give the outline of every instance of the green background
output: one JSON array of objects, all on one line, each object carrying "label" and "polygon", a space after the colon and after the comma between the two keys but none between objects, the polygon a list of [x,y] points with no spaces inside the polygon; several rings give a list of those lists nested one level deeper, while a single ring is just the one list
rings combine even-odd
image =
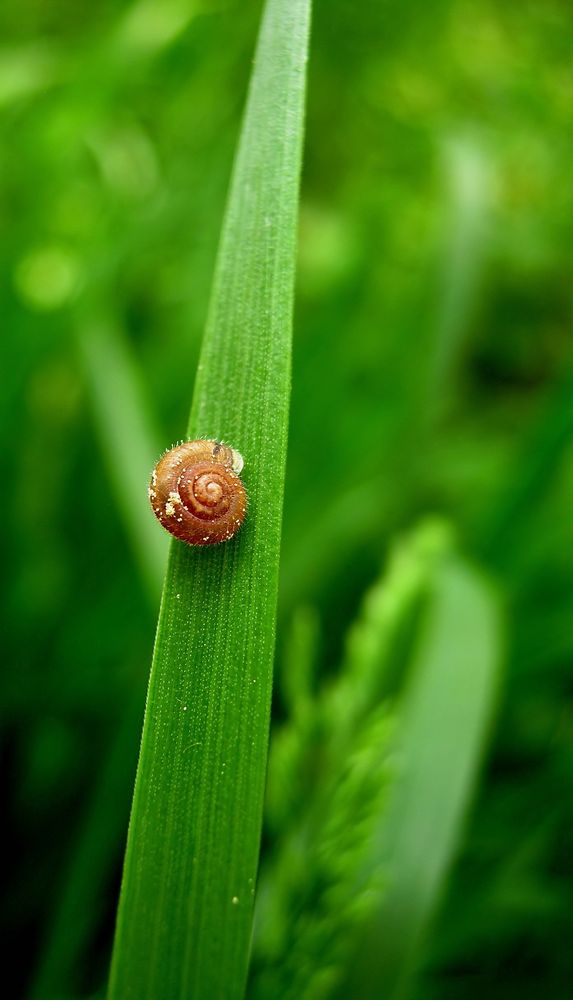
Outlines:
[{"label": "green background", "polygon": [[[432,935],[417,999],[567,997],[571,981],[573,713],[573,375],[572,310],[573,18],[566,2],[318,0],[314,10],[301,210],[290,439],[285,503],[277,661],[279,672],[294,614],[310,607],[319,616],[318,660],[324,677],[336,671],[348,625],[396,539],[433,513],[453,521],[465,551],[491,574],[504,597],[508,626],[503,695],[477,801]],[[4,970],[10,997],[26,989],[69,877],[89,886],[99,908],[66,932],[80,942],[68,982],[69,998],[96,996],[105,977],[156,612],[160,533],[144,511],[145,485],[126,496],[114,440],[129,444],[131,408],[117,369],[127,371],[154,458],[184,433],[232,159],[261,6],[251,1],[81,4],[7,0],[0,11],[0,105],[3,121],[1,301],[4,659],[1,693],[8,801],[4,933],[15,960]],[[68,861],[86,823],[93,835],[88,853],[70,875]],[[138,548],[125,522],[132,502],[151,541]],[[92,797],[105,762],[107,777],[99,804]],[[277,692],[275,715],[285,713]]]}]

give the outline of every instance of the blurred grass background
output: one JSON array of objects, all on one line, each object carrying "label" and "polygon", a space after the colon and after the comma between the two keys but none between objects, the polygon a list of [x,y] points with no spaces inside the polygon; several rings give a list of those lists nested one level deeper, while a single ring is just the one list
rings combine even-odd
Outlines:
[{"label": "blurred grass background", "polygon": [[[302,208],[277,664],[288,663],[293,618],[310,608],[317,623],[317,657],[323,676],[332,675],[363,592],[377,578],[392,542],[430,513],[452,520],[465,550],[493,576],[504,595],[509,623],[503,698],[479,795],[434,931],[417,999],[568,997],[571,985],[573,770],[572,664],[573,660],[573,383],[572,298],[573,20],[566,0],[437,0],[433,3],[317,0],[314,15]],[[87,922],[62,920],[64,945],[82,954],[68,979],[69,998],[95,995],[105,978],[161,574],[163,540],[136,497],[138,470],[181,435],[186,420],[221,218],[260,10],[252,0],[74,3],[6,0],[0,12],[0,94],[5,152],[2,176],[2,407],[4,660],[2,696],[8,883],[3,910],[3,936],[13,954],[7,995],[22,995],[59,911],[78,837],[87,826],[92,836],[71,876],[91,900]]]}]

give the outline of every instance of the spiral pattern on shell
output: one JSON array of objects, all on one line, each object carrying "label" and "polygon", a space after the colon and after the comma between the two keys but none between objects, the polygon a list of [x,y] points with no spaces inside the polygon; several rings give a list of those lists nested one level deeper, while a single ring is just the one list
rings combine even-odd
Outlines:
[{"label": "spiral pattern on shell", "polygon": [[217,441],[197,440],[183,443],[165,453],[154,468],[148,492],[152,509],[163,527],[175,537],[191,545],[209,545],[225,541],[233,537],[242,524],[246,512],[247,500],[245,489],[239,475],[244,461],[237,451]]}]

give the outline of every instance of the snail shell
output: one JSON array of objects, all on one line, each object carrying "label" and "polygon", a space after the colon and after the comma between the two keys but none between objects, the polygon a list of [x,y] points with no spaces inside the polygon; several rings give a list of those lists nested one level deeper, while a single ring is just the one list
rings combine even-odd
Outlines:
[{"label": "snail shell", "polygon": [[195,440],[178,445],[165,453],[154,468],[148,492],[153,511],[164,528],[177,538],[191,545],[209,545],[225,541],[233,537],[243,522],[247,504],[246,492],[239,475],[243,467],[242,455],[228,446],[214,440]]}]

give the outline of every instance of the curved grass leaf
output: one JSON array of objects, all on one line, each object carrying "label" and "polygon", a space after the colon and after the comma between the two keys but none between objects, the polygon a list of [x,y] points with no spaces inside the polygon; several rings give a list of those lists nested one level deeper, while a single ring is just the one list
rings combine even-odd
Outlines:
[{"label": "curved grass leaf", "polygon": [[341,996],[382,997],[392,1000],[408,996],[412,975],[420,961],[424,939],[457,848],[462,826],[472,793],[495,702],[502,646],[500,613],[495,593],[478,572],[453,553],[446,553],[436,575],[432,601],[403,696],[399,699],[396,744],[398,773],[387,808],[380,820],[372,864],[385,863],[388,879],[376,914],[364,931]]},{"label": "curved grass leaf", "polygon": [[245,458],[244,480],[251,500],[247,520],[237,538],[225,545],[195,551],[173,543],[162,602],[124,870],[109,994],[112,1000],[240,997],[244,992],[258,856],[267,746],[288,407],[296,218],[302,139],[304,89],[310,0],[269,0],[264,16],[222,236],[206,332],[196,382],[188,435],[219,438],[239,449]]},{"label": "curved grass leaf", "polygon": [[[359,616],[348,632],[344,659],[338,674],[314,696],[308,686],[304,699],[290,698],[290,719],[273,733],[267,786],[266,819],[271,846],[261,876],[257,900],[250,993],[254,998],[303,997],[312,1000],[330,996],[343,974],[356,935],[375,909],[386,877],[380,860],[363,872],[392,781],[392,736],[395,719],[390,697],[401,685],[411,663],[411,652],[443,550],[443,528],[430,523],[397,544],[387,567],[366,595]],[[291,662],[295,649],[289,649],[288,673],[293,676],[302,669]],[[308,647],[297,647],[305,675]]]}]

